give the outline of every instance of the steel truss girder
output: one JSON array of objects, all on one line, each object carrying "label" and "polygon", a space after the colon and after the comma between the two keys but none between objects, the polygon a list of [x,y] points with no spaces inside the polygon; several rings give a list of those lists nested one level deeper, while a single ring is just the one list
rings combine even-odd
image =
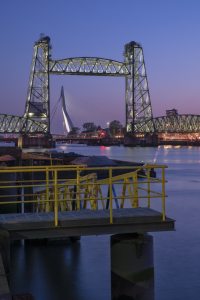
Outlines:
[{"label": "steel truss girder", "polygon": [[154,118],[155,130],[158,133],[199,133],[200,129],[200,115],[185,115],[165,116]]},{"label": "steel truss girder", "polygon": [[128,76],[130,73],[125,63],[112,60],[103,58],[93,57],[73,57],[75,58],[70,58],[59,60],[50,60],[49,63],[49,72],[50,74],[59,75],[75,75],[110,76],[116,76],[121,77]]},{"label": "steel truss girder", "polygon": [[126,77],[126,126],[127,132],[137,133],[142,132],[150,133],[155,131],[154,127],[152,109],[150,99],[148,84],[142,47],[135,42],[131,42],[125,45],[125,49],[124,54],[125,58],[125,62],[131,74]]},{"label": "steel truss girder", "polygon": [[44,133],[42,134],[48,133],[48,126],[47,124],[40,121],[33,120],[29,118],[23,117],[11,116],[13,115],[0,114],[0,133],[9,133],[18,134],[37,133]]},{"label": "steel truss girder", "polygon": [[130,75],[130,72],[127,65],[125,63],[107,59],[102,58],[90,57],[79,57],[77,58],[69,58],[61,60],[50,60],[49,63],[49,72],[50,74],[59,75],[76,75],[109,76],[113,76],[122,77]]}]

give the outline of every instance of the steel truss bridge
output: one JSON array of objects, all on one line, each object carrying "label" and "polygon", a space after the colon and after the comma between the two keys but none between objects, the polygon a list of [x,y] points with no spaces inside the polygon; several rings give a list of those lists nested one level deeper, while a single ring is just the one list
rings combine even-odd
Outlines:
[{"label": "steel truss bridge", "polygon": [[125,45],[124,50],[124,62],[120,62],[109,59],[93,57],[86,57],[70,58],[59,60],[53,60],[51,57],[51,49],[50,38],[41,35],[40,39],[34,44],[32,61],[27,95],[24,114],[22,117],[0,114],[0,133],[19,133],[23,134],[32,133],[37,133],[50,134],[50,92],[49,75],[71,75],[104,76],[125,77],[126,124],[127,132],[138,133],[195,133],[199,132],[200,115],[179,115],[167,117],[167,116],[153,118],[152,107],[150,99],[149,90],[146,71],[143,52],[141,45],[133,41]]}]

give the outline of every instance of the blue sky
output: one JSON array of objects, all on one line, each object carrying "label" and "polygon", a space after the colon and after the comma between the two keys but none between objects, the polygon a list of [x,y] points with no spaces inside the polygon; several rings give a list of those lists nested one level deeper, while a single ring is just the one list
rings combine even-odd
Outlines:
[{"label": "blue sky", "polygon": [[[1,14],[0,23],[0,39],[1,43],[0,52],[1,67],[0,72],[0,85],[1,113],[17,115],[22,115],[24,110],[34,43],[39,37],[40,33],[44,33],[51,38],[53,59],[87,56],[110,58],[114,60],[122,61],[124,45],[133,40],[140,43],[143,47],[145,62],[154,117],[165,115],[166,109],[176,108],[180,113],[200,114],[200,107],[199,103],[200,97],[199,85],[200,79],[200,34],[200,22],[199,18],[200,8],[200,1],[169,0],[165,1],[151,0],[138,1],[134,0],[109,0],[93,1],[35,0],[1,0],[0,5]],[[125,78],[109,78],[74,76],[50,76],[51,109],[54,107],[59,97],[61,86],[76,98],[89,101],[110,111],[123,123],[125,119]],[[55,117],[51,130],[53,132],[62,132],[62,120],[60,108]]]}]

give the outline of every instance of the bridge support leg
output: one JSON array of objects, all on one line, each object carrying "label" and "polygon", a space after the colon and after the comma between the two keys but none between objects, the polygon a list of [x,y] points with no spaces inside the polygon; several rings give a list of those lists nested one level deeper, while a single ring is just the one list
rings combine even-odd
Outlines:
[{"label": "bridge support leg", "polygon": [[110,243],[111,241],[111,300],[120,300],[124,299],[131,300],[137,299],[138,300],[154,300],[154,272],[153,249],[153,237],[147,234],[140,234],[135,233],[131,234],[120,234],[111,236]]}]

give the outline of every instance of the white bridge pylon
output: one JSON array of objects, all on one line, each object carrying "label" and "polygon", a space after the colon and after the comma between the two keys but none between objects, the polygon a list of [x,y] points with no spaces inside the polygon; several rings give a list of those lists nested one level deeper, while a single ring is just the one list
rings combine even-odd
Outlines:
[{"label": "white bridge pylon", "polygon": [[61,88],[61,96],[62,110],[65,126],[67,134],[71,131],[74,126],[73,125],[71,118],[70,119],[68,112],[67,114],[66,106],[66,102],[63,86]]}]

